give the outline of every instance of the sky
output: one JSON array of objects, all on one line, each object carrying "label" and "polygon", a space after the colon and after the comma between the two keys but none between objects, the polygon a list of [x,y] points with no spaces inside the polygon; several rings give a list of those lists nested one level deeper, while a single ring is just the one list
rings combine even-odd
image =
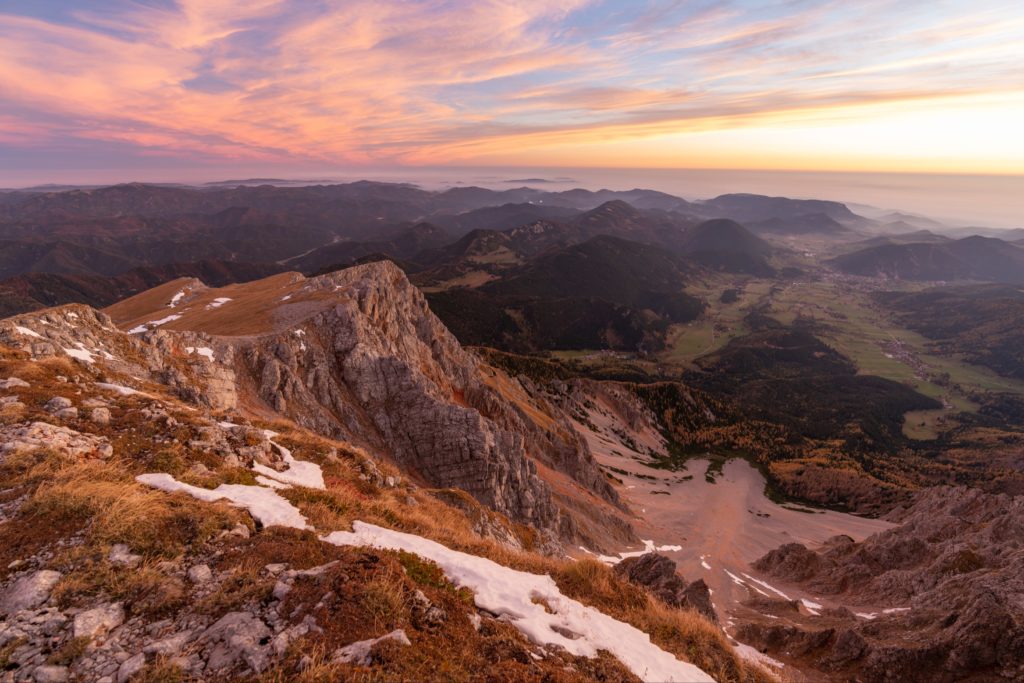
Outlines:
[{"label": "sky", "polygon": [[618,0],[0,0],[0,182],[8,186],[33,183],[164,177],[177,180],[232,175],[283,175],[369,167],[466,166],[759,169],[1024,175],[1024,3],[1019,0],[656,1]]}]

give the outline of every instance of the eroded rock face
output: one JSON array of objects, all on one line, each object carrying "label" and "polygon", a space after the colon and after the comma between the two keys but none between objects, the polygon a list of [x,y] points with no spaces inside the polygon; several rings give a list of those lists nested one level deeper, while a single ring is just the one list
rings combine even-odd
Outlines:
[{"label": "eroded rock face", "polygon": [[901,607],[867,615],[870,619],[848,617],[849,627],[821,641],[805,629],[750,626],[739,635],[760,648],[817,649],[818,669],[847,677],[855,671],[859,681],[893,681],[1019,680],[1024,674],[1024,498],[990,494],[964,487],[941,487],[922,491],[908,508],[894,511],[889,519],[902,524],[858,543],[843,537],[832,538],[818,553],[798,544],[787,544],[765,555],[753,565],[759,571],[801,585],[816,594],[827,594],[852,604],[897,605]]},{"label": "eroded rock face", "polygon": [[[614,529],[614,542],[633,539],[617,496],[565,412],[519,381],[481,363],[473,353],[466,351],[431,312],[419,290],[390,262],[377,262],[306,280],[299,275],[266,285],[248,300],[242,294],[225,308],[227,319],[217,319],[219,309],[206,306],[190,312],[176,307],[174,330],[147,323],[119,331],[108,314],[80,305],[61,306],[0,321],[0,341],[40,358],[65,356],[86,367],[100,382],[106,369],[170,387],[179,397],[217,412],[244,412],[255,404],[266,418],[264,406],[314,431],[351,442],[390,459],[422,481],[439,488],[459,488],[501,514],[539,529],[553,550],[555,537],[577,539],[602,549],[608,528]],[[166,300],[147,302],[145,293],[127,308],[157,306],[145,315],[168,317]],[[238,332],[240,322],[230,312],[247,307],[260,322]],[[105,407],[82,406],[96,423],[105,424],[111,418]],[[537,468],[550,468],[545,477],[560,484],[554,493]],[[278,296],[275,287],[291,287],[287,296]],[[239,453],[240,458],[260,460],[259,454]]]},{"label": "eroded rock face", "polygon": [[573,473],[607,499],[616,499],[613,491],[601,476],[577,434],[566,425],[553,424],[544,429],[523,419],[512,402],[485,381],[478,358],[466,351],[431,312],[421,294],[393,264],[382,262],[356,267],[310,280],[308,286],[337,293],[338,303],[289,330],[255,340],[240,351],[264,401],[302,425],[333,436],[350,439],[382,451],[435,486],[460,488],[490,507],[510,517],[548,530],[559,528],[559,513],[547,484],[538,477],[534,458],[553,463],[573,462]]}]

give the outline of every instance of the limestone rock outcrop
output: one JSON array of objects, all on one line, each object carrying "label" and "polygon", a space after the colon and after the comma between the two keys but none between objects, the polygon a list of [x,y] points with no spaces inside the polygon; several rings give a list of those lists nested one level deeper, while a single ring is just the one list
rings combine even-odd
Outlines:
[{"label": "limestone rock outcrop", "polygon": [[540,528],[566,531],[548,485],[538,475],[536,461],[562,470],[604,498],[617,503],[617,497],[594,463],[584,443],[561,415],[524,419],[525,412],[531,409],[522,388],[484,368],[476,356],[465,350],[428,308],[425,298],[391,262],[376,262],[311,279],[306,284],[316,295],[332,294],[332,304],[296,325],[240,343],[237,349],[260,397],[276,411],[315,431],[367,444],[370,448],[389,453],[396,462],[434,486],[460,488],[502,514]]},{"label": "limestone rock outcrop", "polygon": [[966,487],[938,487],[921,491],[909,507],[893,511],[888,518],[900,525],[858,543],[846,537],[831,538],[819,552],[792,542],[770,552],[753,565],[759,571],[852,604],[893,606],[877,612],[849,615],[849,628],[813,639],[805,629],[766,632],[763,626],[745,629],[743,634],[751,643],[772,651],[772,647],[816,649],[820,670],[856,674],[861,681],[892,681],[1018,680],[1024,672],[1024,498],[984,492]]}]

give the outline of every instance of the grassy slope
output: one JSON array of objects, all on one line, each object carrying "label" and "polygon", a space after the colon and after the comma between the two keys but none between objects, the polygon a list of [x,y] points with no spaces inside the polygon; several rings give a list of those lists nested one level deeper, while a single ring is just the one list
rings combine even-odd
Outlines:
[{"label": "grassy slope", "polygon": [[[285,562],[298,569],[339,561],[325,578],[340,596],[338,607],[314,612],[325,632],[302,638],[261,681],[324,681],[369,676],[376,680],[476,680],[482,670],[508,681],[632,680],[627,672],[609,656],[590,661],[558,654],[534,659],[535,650],[514,627],[487,618],[479,632],[470,625],[471,597],[453,588],[433,565],[399,553],[338,548],[321,543],[314,533],[270,528],[245,537],[222,533],[241,526],[255,532],[249,516],[222,503],[203,503],[181,494],[169,495],[136,484],[134,474],[163,470],[196,485],[214,487],[220,483],[251,483],[252,472],[224,466],[219,458],[188,446],[202,425],[196,413],[164,394],[158,385],[139,387],[162,399],[104,394],[95,389],[96,369],[61,358],[30,363],[23,354],[0,347],[0,377],[17,376],[31,382],[31,388],[14,390],[24,407],[0,411],[0,425],[34,420],[55,421],[41,407],[54,395],[65,395],[78,404],[91,397],[110,401],[112,424],[100,425],[81,417],[64,422],[70,428],[110,438],[115,454],[108,462],[91,457],[71,459],[59,452],[40,450],[6,458],[0,466],[5,485],[4,502],[24,497],[26,502],[0,530],[0,580],[14,572],[9,562],[39,556],[39,568],[55,568],[65,573],[54,594],[63,607],[87,606],[109,599],[125,600],[130,613],[151,621],[190,611],[212,617],[268,601],[275,579],[261,570],[268,563]],[[392,475],[395,470],[344,443],[328,440],[286,423],[258,424],[275,429],[296,457],[322,465],[328,490],[292,489],[283,492],[321,532],[347,528],[354,518],[414,533],[522,570],[551,574],[565,593],[649,632],[654,642],[701,667],[722,681],[765,681],[765,676],[737,660],[718,628],[695,613],[669,609],[642,590],[618,580],[607,566],[591,561],[573,562],[510,549],[476,535],[470,516],[443,503],[429,491],[404,484],[387,489],[364,477],[371,468]],[[387,633],[405,627],[415,648],[382,647],[375,671],[328,662],[326,654],[347,643]],[[207,561],[222,578],[216,590],[198,602],[190,600],[188,584],[173,574],[173,567]],[[423,627],[416,616],[414,594],[419,589],[450,615],[442,628]],[[144,558],[141,567],[130,571],[113,565],[107,557],[114,543],[124,543]],[[186,680],[168,661],[157,660],[142,674],[142,681]],[[323,593],[324,586],[299,583],[289,599],[296,606]],[[76,642],[54,643],[55,655],[71,663],[82,653]],[[299,674],[294,667],[303,654],[313,655],[312,666]],[[163,408],[173,420],[154,419],[142,411]],[[527,548],[533,537],[528,529],[516,528]],[[106,376],[104,380],[139,383],[130,379]],[[63,541],[73,535],[80,542],[68,545]],[[484,509],[474,515],[494,515]]]}]

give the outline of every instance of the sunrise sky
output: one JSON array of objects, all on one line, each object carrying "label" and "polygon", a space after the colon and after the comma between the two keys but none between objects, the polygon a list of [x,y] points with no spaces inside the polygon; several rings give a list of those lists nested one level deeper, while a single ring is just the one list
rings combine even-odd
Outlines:
[{"label": "sunrise sky", "polygon": [[197,173],[226,168],[266,173],[365,166],[472,165],[796,169],[1024,174],[1024,1],[877,0],[707,2],[418,0],[148,0],[5,0],[0,6],[0,181],[59,179],[94,170],[188,169]]}]

